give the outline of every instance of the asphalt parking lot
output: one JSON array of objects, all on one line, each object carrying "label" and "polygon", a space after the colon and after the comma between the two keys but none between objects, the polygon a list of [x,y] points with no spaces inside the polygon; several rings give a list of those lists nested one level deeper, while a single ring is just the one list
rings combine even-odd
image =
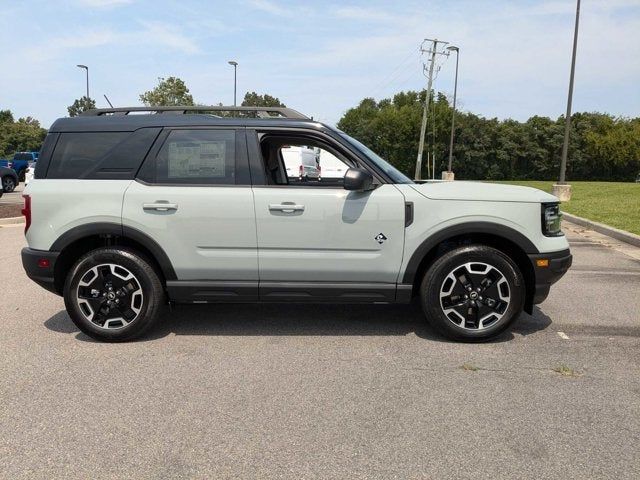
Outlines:
[{"label": "asphalt parking lot", "polygon": [[25,186],[24,183],[20,183],[13,192],[9,193],[4,193],[0,198],[0,205],[5,204],[17,204],[21,205],[25,202],[22,197],[22,192]]},{"label": "asphalt parking lot", "polygon": [[640,478],[640,249],[617,244],[597,234],[567,224],[575,264],[533,316],[523,314],[511,332],[488,344],[456,344],[441,339],[425,324],[417,306],[352,306],[252,305],[186,306],[177,308],[149,338],[131,344],[96,344],[77,330],[64,311],[62,300],[31,283],[23,273],[18,252],[23,245],[22,226],[0,226],[0,478],[465,478]]}]

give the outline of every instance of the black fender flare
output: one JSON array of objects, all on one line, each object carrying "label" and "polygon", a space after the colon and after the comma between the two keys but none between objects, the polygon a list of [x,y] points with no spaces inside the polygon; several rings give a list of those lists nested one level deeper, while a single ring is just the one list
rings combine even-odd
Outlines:
[{"label": "black fender flare", "polygon": [[469,222],[455,225],[445,228],[431,235],[421,243],[411,256],[403,275],[401,284],[412,285],[421,263],[428,253],[435,247],[441,243],[452,238],[464,235],[482,234],[502,238],[516,245],[526,254],[536,254],[540,252],[533,243],[526,236],[514,229],[507,226],[489,222]]},{"label": "black fender flare", "polygon": [[177,278],[174,268],[168,256],[159,244],[146,234],[135,228],[116,223],[102,222],[79,225],[70,229],[60,236],[50,247],[50,251],[55,252],[59,252],[74,242],[85,237],[100,235],[109,235],[121,238],[128,238],[142,245],[151,253],[161,269],[166,280],[176,280]]}]

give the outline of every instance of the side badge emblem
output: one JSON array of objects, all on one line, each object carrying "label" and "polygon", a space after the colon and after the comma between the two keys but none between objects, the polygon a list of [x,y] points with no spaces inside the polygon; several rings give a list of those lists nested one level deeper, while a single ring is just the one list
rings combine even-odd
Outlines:
[{"label": "side badge emblem", "polygon": [[387,238],[383,233],[379,233],[378,235],[373,238],[380,244],[384,243],[385,240],[387,240]]}]

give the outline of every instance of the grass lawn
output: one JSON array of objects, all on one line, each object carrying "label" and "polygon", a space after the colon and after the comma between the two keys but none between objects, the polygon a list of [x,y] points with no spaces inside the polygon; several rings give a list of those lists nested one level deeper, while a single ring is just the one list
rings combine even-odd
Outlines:
[{"label": "grass lawn", "polygon": [[[572,197],[571,201],[563,203],[561,209],[566,212],[640,235],[640,183],[606,182],[569,182],[572,186]],[[528,186],[551,192],[553,181],[507,181],[500,183],[505,183]]]}]

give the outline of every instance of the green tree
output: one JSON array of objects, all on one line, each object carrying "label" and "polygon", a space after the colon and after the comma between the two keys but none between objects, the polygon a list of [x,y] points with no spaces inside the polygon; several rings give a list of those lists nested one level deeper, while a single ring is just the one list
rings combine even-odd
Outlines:
[{"label": "green tree", "polygon": [[[457,112],[455,138],[453,153],[453,168],[458,179],[554,179],[558,174],[563,141],[564,119],[561,115],[556,121],[547,117],[534,116],[525,121],[489,119],[468,112]],[[569,180],[634,180],[640,169],[640,119],[615,118],[610,115],[599,113],[576,113],[572,116],[567,173]],[[366,97],[355,107],[348,110],[337,124],[339,128],[366,144],[406,174],[413,177],[425,92],[399,92],[393,97],[377,101]],[[446,96],[438,92],[431,101],[425,140],[427,152],[435,152],[437,177],[447,164],[452,109]],[[426,155],[422,161],[426,175]]]},{"label": "green tree", "polygon": [[0,157],[10,156],[17,151],[30,151],[39,150],[43,140],[47,133],[47,130],[41,127],[39,122],[31,117],[20,118],[18,121],[13,121],[13,116],[9,110],[0,111]]},{"label": "green tree", "polygon": [[194,102],[193,98],[183,80],[176,77],[169,77],[167,78],[159,78],[158,86],[151,90],[144,93],[139,96],[141,102],[146,106],[193,106]]},{"label": "green tree", "polygon": [[7,109],[8,110],[0,110],[0,125],[2,124],[13,123],[14,119],[13,115],[11,111]]},{"label": "green tree", "polygon": [[267,94],[260,95],[255,92],[247,92],[244,97],[241,106],[268,107],[286,107],[286,105],[280,101],[277,97],[273,97]]},{"label": "green tree", "polygon": [[76,99],[73,104],[67,107],[68,113],[71,118],[78,115],[85,111],[96,108],[96,101],[86,96],[84,96],[79,99]]}]

